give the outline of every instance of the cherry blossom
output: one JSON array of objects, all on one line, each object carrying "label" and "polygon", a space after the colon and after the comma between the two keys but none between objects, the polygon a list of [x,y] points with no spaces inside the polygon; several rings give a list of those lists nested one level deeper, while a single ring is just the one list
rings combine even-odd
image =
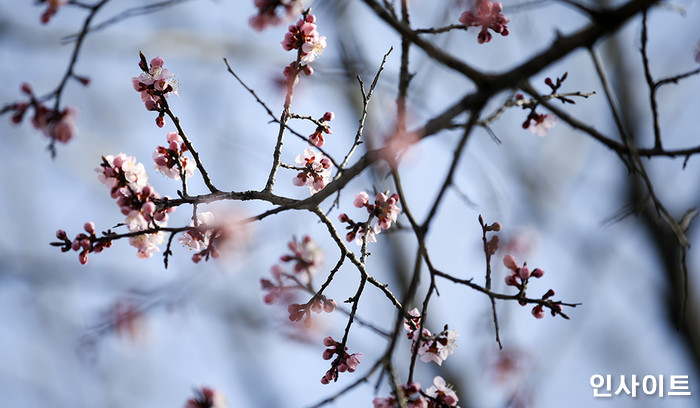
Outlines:
[{"label": "cherry blossom", "polygon": [[297,186],[308,186],[312,195],[323,189],[330,180],[332,163],[327,157],[311,148],[306,148],[304,153],[297,156],[295,162],[299,166],[301,171],[292,179],[293,184]]},{"label": "cherry blossom", "polygon": [[312,145],[314,145],[318,147],[322,147],[325,143],[324,134],[331,134],[332,131],[328,122],[332,121],[335,116],[333,112],[326,112],[323,117],[319,120],[320,124],[312,135],[309,136],[309,139]]},{"label": "cherry blossom", "polygon": [[323,353],[323,359],[328,360],[332,359],[334,355],[338,356],[331,362],[331,367],[321,379],[321,384],[328,384],[332,381],[337,381],[338,372],[354,372],[359,364],[363,354],[361,353],[347,354],[347,347],[342,347],[342,343],[335,341],[332,337],[328,336],[323,341],[324,346],[328,347]]},{"label": "cherry blossom", "polygon": [[193,221],[190,223],[191,229],[183,233],[179,240],[180,243],[196,251],[200,251],[204,248],[208,247],[210,242],[213,229],[210,227],[214,226],[214,214],[209,211],[198,213],[197,218],[197,227]]},{"label": "cherry blossom", "polygon": [[[304,326],[308,328],[312,326],[313,322],[311,315],[311,311],[318,314],[322,312],[331,313],[337,308],[337,304],[333,299],[329,299],[322,295],[315,295],[310,301],[305,304],[301,304],[293,303],[288,305],[287,310],[289,314],[289,320],[296,322],[300,321],[304,318]],[[277,288],[269,288],[275,290],[278,295],[281,291],[285,289],[284,285]]]},{"label": "cherry blossom", "polygon": [[476,27],[481,26],[481,30],[478,35],[478,43],[481,44],[490,42],[493,39],[489,29],[503,36],[509,35],[509,30],[506,24],[510,21],[501,13],[502,7],[500,2],[492,2],[489,0],[477,0],[476,9],[471,11],[466,11],[460,16],[459,21],[467,27],[474,26]]},{"label": "cherry blossom", "polygon": [[436,376],[433,381],[433,385],[426,390],[426,394],[433,399],[430,403],[430,407],[457,407],[458,398],[456,394],[447,384],[441,376]]},{"label": "cherry blossom", "polygon": [[516,287],[522,289],[530,277],[541,278],[545,272],[541,269],[537,268],[531,271],[525,262],[521,268],[512,255],[505,255],[503,261],[504,265],[511,270],[511,274],[504,279],[507,285]]},{"label": "cherry blossom", "polygon": [[313,69],[308,65],[321,55],[326,46],[326,37],[319,34],[317,30],[316,17],[312,14],[307,14],[294,25],[290,25],[281,44],[284,49],[288,51],[295,50],[300,50],[300,60],[298,65],[295,61],[283,70],[283,72],[288,82],[288,86],[293,85],[293,81],[290,85],[290,79],[296,79],[297,73],[303,72],[307,75],[313,74]]},{"label": "cherry blossom", "polygon": [[[421,388],[420,384],[416,382],[411,383],[400,386],[403,393],[405,405],[409,408],[428,408],[428,402],[425,397],[421,393]],[[400,406],[398,402],[395,393],[387,397],[376,397],[373,401],[373,408],[397,408]]]},{"label": "cherry blossom", "polygon": [[228,404],[224,395],[220,392],[207,387],[203,387],[195,390],[195,397],[188,400],[183,408],[228,408]]},{"label": "cherry blossom", "polygon": [[168,146],[158,146],[153,154],[154,168],[166,176],[175,179],[180,179],[180,166],[184,171],[186,179],[192,176],[196,167],[195,162],[182,155],[188,150],[181,137],[177,132],[169,132],[167,135]]},{"label": "cherry blossom", "polygon": [[224,209],[215,213],[208,211],[197,214],[197,222],[192,221],[189,228],[178,240],[183,244],[198,252],[192,256],[192,261],[198,263],[203,259],[207,261],[211,258],[218,258],[225,254],[229,254],[239,250],[245,246],[248,241],[250,232],[246,223],[242,222],[244,217],[238,210],[230,209]]},{"label": "cherry blossom", "polygon": [[[344,223],[348,223],[347,229],[349,230],[345,238],[349,242],[355,239],[360,246],[366,236],[367,242],[376,242],[376,235],[391,227],[392,222],[396,222],[398,215],[401,211],[397,204],[399,200],[398,194],[388,195],[389,191],[376,194],[374,205],[370,203],[369,194],[363,191],[355,195],[353,202],[353,206],[360,208],[365,208],[370,215],[368,221],[364,223],[356,222],[351,219],[344,213],[339,215],[338,219]],[[369,227],[369,223],[375,217],[377,221],[373,227]]]},{"label": "cherry blossom", "polygon": [[84,225],[84,229],[86,233],[80,233],[72,240],[68,238],[67,233],[63,230],[57,229],[56,236],[59,241],[50,243],[53,246],[60,247],[62,252],[67,252],[71,250],[79,252],[78,258],[80,263],[84,265],[88,263],[88,257],[89,253],[98,253],[112,245],[112,241],[108,239],[99,240],[95,234],[95,226],[93,222],[86,222]]},{"label": "cherry blossom", "polygon": [[557,118],[552,114],[534,114],[529,118],[529,122],[525,122],[528,124],[527,129],[532,133],[537,135],[541,137],[545,137],[548,133],[549,130],[555,126]]},{"label": "cherry blossom", "polygon": [[[404,317],[404,327],[407,331],[407,335],[408,339],[412,340],[412,350],[414,350],[419,337],[420,337],[420,345],[417,352],[422,362],[428,362],[432,361],[439,365],[450,355],[454,353],[456,346],[456,340],[460,334],[455,330],[448,330],[446,325],[441,333],[434,335],[427,329],[422,330],[422,335],[418,336],[418,330],[420,323],[420,313],[416,307],[407,313],[412,317],[410,324]],[[415,325],[414,329],[411,324]]]},{"label": "cherry blossom", "polygon": [[283,262],[294,262],[294,272],[299,275],[302,283],[309,283],[311,277],[321,266],[323,262],[323,251],[310,236],[306,235],[299,242],[295,238],[288,243],[288,247],[292,252],[292,254],[284,255],[279,259]]},{"label": "cherry blossom", "polygon": [[147,110],[160,112],[156,122],[159,127],[163,127],[165,123],[162,108],[161,96],[166,98],[173,94],[178,95],[179,84],[172,73],[168,69],[163,67],[164,61],[163,57],[157,57],[152,59],[149,66],[146,62],[145,57],[141,52],[139,66],[143,71],[138,77],[132,77],[132,83],[134,90],[141,93],[141,99],[144,103]]},{"label": "cherry blossom", "polygon": [[254,4],[258,9],[258,13],[250,18],[249,21],[250,26],[257,31],[261,31],[271,26],[277,25],[281,23],[281,19],[277,14],[277,10],[280,6],[283,8],[287,18],[290,18],[297,14],[301,11],[301,2],[298,0],[254,0]]},{"label": "cherry blossom", "polygon": [[[149,183],[142,163],[138,163],[134,157],[121,153],[115,156],[111,155],[103,156],[103,163],[94,170],[98,173],[98,180],[110,188],[110,194],[117,202],[121,211],[126,217],[124,223],[129,231],[134,232],[143,231],[147,229],[167,226],[168,214],[175,208],[159,209],[155,203],[160,197]],[[159,251],[158,246],[163,243],[165,234],[161,231],[152,233],[136,235],[129,238],[129,243],[138,249],[137,254],[139,258],[150,258],[154,252]]]},{"label": "cherry blossom", "polygon": [[51,139],[63,143],[68,143],[76,134],[75,126],[79,112],[78,108],[69,105],[62,110],[55,110],[47,107],[42,103],[38,102],[33,93],[32,87],[29,84],[23,83],[20,90],[31,98],[28,102],[17,102],[11,105],[10,109],[13,113],[11,117],[11,122],[15,124],[21,123],[27,111],[30,107],[34,107],[34,115],[31,120],[33,126],[38,130]]}]

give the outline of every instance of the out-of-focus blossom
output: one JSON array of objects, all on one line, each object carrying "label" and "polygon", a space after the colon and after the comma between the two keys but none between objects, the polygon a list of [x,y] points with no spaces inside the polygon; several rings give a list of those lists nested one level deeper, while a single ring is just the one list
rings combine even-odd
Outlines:
[{"label": "out-of-focus blossom", "polygon": [[507,36],[510,32],[506,24],[510,21],[501,13],[502,7],[500,2],[492,2],[489,0],[477,0],[476,7],[474,10],[465,12],[460,16],[459,21],[467,27],[474,26],[476,27],[481,26],[481,30],[478,35],[478,40],[479,44],[490,42],[493,39],[489,29],[503,36]]},{"label": "out-of-focus blossom", "polygon": [[548,134],[549,130],[555,126],[557,118],[552,114],[534,114],[529,120],[529,124],[527,128],[530,132],[544,138]]},{"label": "out-of-focus blossom", "polygon": [[[428,408],[428,402],[425,397],[421,393],[421,387],[419,383],[415,382],[409,384],[401,385],[401,389],[403,393],[405,405],[409,408]],[[396,408],[400,407],[395,395],[393,394],[387,397],[376,397],[373,401],[373,408]]]},{"label": "out-of-focus blossom", "polygon": [[290,19],[301,11],[301,2],[298,0],[254,0],[254,4],[258,9],[258,13],[250,18],[249,21],[250,26],[257,31],[261,31],[271,26],[280,24],[282,20],[277,13],[277,9],[281,7],[283,10],[286,19]]}]

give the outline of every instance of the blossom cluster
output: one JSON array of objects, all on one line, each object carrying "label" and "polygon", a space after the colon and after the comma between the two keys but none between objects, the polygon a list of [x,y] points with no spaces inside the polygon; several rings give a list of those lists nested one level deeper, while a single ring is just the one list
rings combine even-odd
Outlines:
[{"label": "blossom cluster", "polygon": [[132,84],[134,89],[141,94],[141,99],[148,111],[158,111],[159,115],[156,120],[156,123],[159,127],[163,127],[165,123],[161,96],[166,98],[173,94],[178,95],[178,90],[179,86],[178,81],[174,79],[174,74],[166,68],[163,67],[165,60],[161,57],[156,57],[151,60],[149,65],[146,61],[145,57],[141,52],[139,66],[143,71],[138,77],[132,77]]},{"label": "blossom cluster", "polygon": [[[456,340],[460,334],[455,330],[449,330],[446,325],[442,332],[434,335],[427,329],[423,328],[421,337],[418,335],[420,323],[420,313],[416,307],[408,313],[412,317],[410,322],[404,318],[404,327],[407,331],[407,338],[413,341],[411,351],[416,350],[422,362],[428,362],[432,361],[439,365],[450,355],[453,354],[456,347]],[[416,345],[420,337],[420,342],[418,346]]]},{"label": "blossom cluster", "polygon": [[199,389],[195,389],[195,397],[188,400],[183,408],[228,408],[228,404],[224,395],[220,392],[207,387],[203,387]]},{"label": "blossom cluster", "polygon": [[329,111],[324,114],[318,121],[319,124],[313,134],[308,137],[312,145],[314,145],[318,147],[322,147],[325,143],[324,134],[331,134],[332,131],[328,122],[332,121],[335,117],[334,113]]},{"label": "blossom cluster", "polygon": [[481,44],[490,42],[493,39],[489,29],[503,36],[509,35],[509,30],[507,26],[509,19],[501,13],[502,7],[500,2],[492,2],[489,0],[477,0],[476,9],[471,11],[466,11],[459,17],[459,21],[467,27],[473,26],[477,27],[481,26],[481,30],[478,35],[478,43]]},{"label": "blossom cluster", "polygon": [[84,229],[86,233],[80,233],[71,241],[64,230],[58,230],[56,236],[59,241],[57,242],[51,243],[51,245],[61,247],[61,252],[67,252],[71,250],[75,251],[79,251],[79,262],[84,265],[88,263],[88,254],[92,252],[99,253],[104,249],[109,247],[112,245],[112,241],[108,239],[99,240],[95,234],[95,225],[91,222],[84,223]]},{"label": "blossom cluster", "polygon": [[326,37],[319,34],[316,23],[316,17],[312,14],[305,14],[296,24],[288,26],[288,31],[285,35],[284,40],[280,43],[287,52],[295,49],[300,51],[300,58],[299,62],[293,62],[282,71],[287,79],[295,78],[300,71],[309,76],[313,74],[313,69],[308,65],[321,55],[326,46]]},{"label": "blossom cluster", "polygon": [[187,179],[192,176],[196,167],[196,163],[182,155],[188,150],[181,137],[177,132],[169,132],[167,135],[168,146],[158,146],[153,154],[154,168],[166,176],[176,180],[181,178],[181,170]]},{"label": "blossom cluster", "polygon": [[75,124],[77,120],[78,110],[76,107],[68,106],[61,110],[55,110],[47,107],[42,103],[37,101],[29,84],[26,83],[21,86],[21,91],[30,97],[30,102],[17,102],[13,104],[11,108],[13,113],[11,117],[12,123],[17,124],[21,123],[29,107],[34,107],[34,115],[31,120],[33,126],[49,138],[62,143],[67,143],[76,135]]},{"label": "blossom cluster", "polygon": [[286,18],[290,19],[295,15],[299,13],[301,9],[301,2],[298,0],[254,0],[254,4],[258,11],[256,15],[252,16],[249,20],[250,26],[257,31],[262,31],[268,27],[280,24],[281,20],[277,13],[277,9],[281,7],[286,15]]},{"label": "blossom cluster", "polygon": [[293,303],[289,305],[287,309],[289,313],[289,320],[297,322],[303,319],[305,327],[310,327],[313,323],[311,316],[311,311],[318,314],[322,312],[331,313],[337,308],[337,304],[334,299],[329,299],[323,295],[316,295],[307,304],[301,304]]},{"label": "blossom cluster", "polygon": [[[540,278],[546,273],[538,267],[531,271],[525,262],[522,266],[518,265],[514,257],[510,255],[506,255],[503,260],[505,266],[510,270],[510,274],[505,279],[506,284],[518,288],[520,292],[524,294],[528,282],[531,277]],[[547,305],[550,309],[553,316],[559,314],[568,319],[568,316],[562,313],[561,305],[559,303],[548,301]],[[538,304],[532,308],[532,315],[538,319],[544,318],[544,305]],[[541,299],[546,301],[556,293],[550,288]],[[523,306],[527,303],[518,301]]]},{"label": "blossom cluster", "polygon": [[179,239],[179,242],[193,250],[197,251],[192,257],[192,262],[199,263],[203,258],[206,262],[211,258],[218,258],[225,252],[230,252],[242,246],[246,239],[247,235],[246,230],[240,219],[240,215],[233,211],[225,212],[219,212],[218,218],[210,211],[198,213],[196,218],[191,221],[190,226],[182,235]]},{"label": "blossom cluster", "polygon": [[[346,228],[350,231],[345,235],[348,242],[355,240],[358,245],[362,244],[363,240],[366,236],[367,242],[376,242],[376,235],[391,227],[392,222],[396,222],[398,215],[401,210],[398,206],[399,197],[396,193],[390,196],[388,191],[376,195],[374,204],[370,203],[369,194],[363,191],[355,195],[353,203],[355,207],[361,208],[365,208],[369,214],[369,218],[365,223],[356,222],[351,219],[344,213],[340,214],[338,218],[340,222],[349,224]],[[368,227],[373,218],[378,219],[373,227]]]},{"label": "blossom cluster", "polygon": [[295,186],[307,186],[312,195],[324,188],[329,183],[333,164],[329,158],[311,148],[306,148],[303,153],[297,156],[295,160],[299,171],[292,181]]},{"label": "blossom cluster", "polygon": [[[293,274],[286,274],[280,265],[276,264],[272,267],[271,272],[274,282],[267,279],[261,279],[261,285],[263,289],[268,291],[264,298],[265,303],[271,304],[275,302],[286,289],[293,288],[302,288],[306,285],[310,284],[312,276],[317,272],[323,262],[323,252],[310,236],[306,235],[299,242],[295,237],[287,244],[292,253],[281,256],[280,260],[285,263],[289,262],[293,262]],[[288,286],[285,282],[286,280],[294,285]]]},{"label": "blossom cluster", "polygon": [[[148,229],[156,229],[167,225],[168,213],[174,210],[173,208],[165,209],[158,209],[156,203],[160,196],[148,182],[148,178],[142,163],[137,163],[134,157],[121,153],[115,156],[103,156],[103,162],[95,170],[98,174],[98,180],[110,188],[110,194],[117,202],[122,213],[126,215],[125,224],[130,232],[136,232]],[[158,245],[164,242],[164,234],[161,230],[153,233],[135,235],[129,238],[129,243],[138,249],[138,258],[150,258],[154,252],[159,250]]]},{"label": "blossom cluster", "polygon": [[[453,407],[460,408],[457,406],[458,398],[456,394],[445,381],[441,376],[436,376],[433,381],[433,385],[426,390],[423,395],[420,384],[416,382],[409,383],[401,386],[401,390],[403,394],[405,406],[412,408],[440,408]],[[395,393],[387,397],[378,397],[373,400],[373,404],[374,408],[396,408],[400,406],[398,402]]]},{"label": "blossom cluster", "polygon": [[328,384],[332,381],[337,381],[338,373],[341,372],[354,372],[359,364],[363,354],[359,353],[347,354],[347,347],[343,347],[342,343],[335,341],[332,337],[328,336],[323,341],[324,346],[328,347],[323,353],[323,359],[328,360],[332,359],[334,355],[338,356],[331,362],[331,367],[321,379],[321,384]]},{"label": "blossom cluster", "polygon": [[[264,297],[264,302],[271,305],[284,296],[286,291],[292,289],[301,289],[310,290],[311,279],[323,263],[323,253],[320,247],[307,235],[298,241],[294,238],[287,244],[292,253],[281,256],[280,261],[293,263],[293,274],[285,273],[281,265],[275,264],[271,270],[272,280],[264,278],[260,280],[262,289],[267,292]],[[300,321],[304,319],[305,327],[310,327],[312,323],[311,312],[318,313],[324,312],[331,313],[336,309],[337,303],[332,299],[328,299],[325,295],[316,294],[310,301],[305,304],[292,303],[287,306],[290,321]]]}]

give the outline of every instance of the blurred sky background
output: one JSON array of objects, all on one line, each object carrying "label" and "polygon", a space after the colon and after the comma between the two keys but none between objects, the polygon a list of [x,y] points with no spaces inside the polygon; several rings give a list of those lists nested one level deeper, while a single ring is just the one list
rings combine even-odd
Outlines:
[{"label": "blurred sky background", "polygon": [[[325,267],[316,280],[317,286],[337,261],[339,252],[313,214],[288,211],[253,225],[248,247],[232,258],[194,265],[189,250],[175,243],[170,267],[165,271],[161,253],[148,260],[137,260],[136,250],[122,240],[81,267],[75,252],[64,254],[49,245],[59,227],[74,237],[86,221],[94,221],[101,232],[124,219],[94,172],[102,155],[124,152],[143,162],[158,193],[173,196],[180,185],[152,170],[151,154],[174,126],[158,129],[129,80],[139,74],[138,52],[161,57],[180,82],[180,96],[169,100],[218,188],[239,191],[264,187],[277,131],[264,111],[225,69],[223,57],[278,115],[282,108],[281,71],[294,57],[280,46],[287,24],[257,33],[246,22],[254,14],[253,1],[191,0],[156,13],[128,19],[87,36],[75,73],[92,79],[87,89],[74,81],[65,90],[63,102],[80,108],[77,137],[50,159],[46,138],[26,123],[12,127],[6,114],[0,121],[4,154],[0,164],[0,226],[0,396],[7,407],[181,407],[196,386],[206,385],[226,393],[231,407],[300,407],[312,405],[354,381],[384,352],[385,339],[356,324],[351,332],[348,351],[365,353],[356,374],[341,374],[338,383],[324,386],[319,382],[330,364],[321,358],[324,336],[341,338],[346,319],[339,313],[319,315],[311,331],[289,324],[285,306],[263,304],[260,283],[293,236],[311,235],[325,249]],[[567,311],[572,320],[547,317],[537,320],[515,302],[497,303],[504,351],[497,351],[488,297],[442,280],[430,309],[428,327],[437,332],[446,323],[461,333],[456,352],[440,367],[419,363],[415,377],[426,389],[437,374],[456,386],[462,407],[505,407],[514,399],[533,407],[697,407],[700,400],[699,361],[690,344],[700,342],[697,220],[689,231],[689,330],[678,331],[667,306],[673,296],[659,242],[639,214],[617,222],[606,222],[631,200],[633,179],[614,153],[560,121],[544,139],[520,128],[527,111],[511,109],[492,128],[502,143],[498,145],[482,128],[474,131],[456,175],[456,187],[446,197],[426,241],[437,269],[482,283],[484,264],[478,215],[502,223],[501,242],[519,259],[548,273],[530,284],[528,294],[534,298],[553,288],[558,299],[583,305]],[[342,158],[356,132],[360,93],[355,74],[369,84],[385,52],[394,47],[372,102],[365,136],[369,144],[379,147],[393,125],[401,40],[359,1],[312,1],[320,33],[329,39],[312,77],[302,78],[293,105],[294,112],[319,118],[329,109],[337,114],[324,149]],[[43,9],[28,1],[0,0],[0,106],[21,99],[20,84],[28,81],[39,95],[52,91],[64,73],[73,48],[60,40],[77,31],[86,12],[65,6],[46,27],[38,21]],[[547,47],[558,33],[573,33],[587,22],[582,13],[556,2],[503,1],[511,34],[479,46],[474,29],[441,35],[432,40],[478,68],[501,73]],[[640,62],[640,18],[636,18],[596,49],[641,147],[653,144],[647,91]],[[655,79],[697,69],[692,50],[700,39],[700,5],[690,0],[678,0],[649,13],[649,54]],[[459,130],[432,137],[411,148],[400,168],[409,206],[420,221],[424,218],[448,168]],[[595,96],[565,107],[568,112],[606,134],[615,135],[615,126],[587,51],[577,51],[531,79],[541,93],[550,92],[543,79],[569,73],[562,92],[596,92]],[[467,81],[413,49],[410,69],[416,73],[409,96],[410,128],[421,125],[474,87]],[[660,117],[665,147],[678,148],[699,145],[700,76],[659,90]],[[700,159],[692,156],[683,170],[683,159],[645,160],[660,198],[676,218],[700,202]],[[626,396],[595,400],[589,381],[592,374],[689,376],[691,397]],[[399,291],[414,262],[415,238],[407,230],[381,235],[368,260],[369,273]],[[413,27],[440,26],[457,22],[466,2],[411,0]],[[340,213],[360,214],[351,204],[356,191],[394,189],[380,166],[350,182],[340,199]],[[357,312],[363,318],[385,328],[396,314],[380,292],[369,286]],[[328,405],[334,407],[370,406],[374,396],[390,393],[385,380],[376,392],[372,381]],[[108,327],[116,303],[136,306],[142,313],[132,334]],[[358,273],[346,264],[327,292],[340,303],[355,293]],[[98,23],[126,10],[156,1],[112,0],[94,19]],[[294,172],[281,169],[275,192],[297,198],[308,197],[308,190],[291,185]],[[493,259],[495,288],[513,294],[504,284],[503,250]],[[305,147],[303,142],[288,135],[282,159],[289,164]],[[272,207],[267,203],[245,202],[234,207],[251,216]],[[169,226],[186,225],[192,212],[182,207],[171,215]],[[396,361],[401,381],[407,380],[407,358]],[[504,92],[484,110],[491,113],[510,96]],[[197,175],[190,182],[190,193],[206,192]],[[396,356],[409,356],[407,339],[402,339]],[[313,127],[293,122],[294,129],[311,134]]]}]

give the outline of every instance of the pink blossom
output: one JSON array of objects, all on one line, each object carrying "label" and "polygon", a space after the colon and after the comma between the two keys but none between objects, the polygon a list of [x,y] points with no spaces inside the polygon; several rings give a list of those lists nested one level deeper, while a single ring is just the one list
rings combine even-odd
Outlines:
[{"label": "pink blossom", "polygon": [[540,319],[544,318],[544,313],[543,306],[541,305],[537,305],[532,309],[532,313],[535,318]]},{"label": "pink blossom", "polygon": [[532,277],[537,278],[541,278],[545,273],[541,268],[537,268],[532,271],[528,268],[526,262],[522,267],[518,265],[515,259],[512,255],[506,255],[503,260],[504,265],[511,271],[510,275],[505,278],[505,281],[507,285],[519,288],[523,287],[524,283]]},{"label": "pink blossom", "polygon": [[160,231],[156,233],[138,235],[129,238],[130,245],[138,249],[137,256],[142,259],[150,258],[154,252],[159,252],[159,247],[164,241],[166,234]]},{"label": "pink blossom", "polygon": [[339,372],[354,372],[359,364],[363,354],[361,353],[347,354],[347,347],[342,347],[343,344],[334,340],[331,336],[324,338],[323,343],[327,348],[322,355],[324,360],[330,360],[334,355],[338,355],[332,362],[330,368],[321,379],[321,384],[326,384],[336,380]]},{"label": "pink blossom", "polygon": [[211,212],[202,212],[197,217],[197,223],[191,222],[191,226],[182,236],[179,240],[183,244],[199,252],[195,253],[192,257],[193,262],[198,263],[203,259],[208,261],[211,258],[217,258],[225,254],[232,253],[239,250],[244,247],[248,240],[250,232],[245,222],[242,222],[243,216],[238,210],[232,209],[228,209],[223,211],[219,211],[216,216]]},{"label": "pink blossom", "polygon": [[326,46],[326,36],[320,36],[317,30],[316,17],[312,14],[307,14],[294,25],[290,25],[281,44],[284,49],[288,51],[297,49],[301,51],[301,58],[298,64],[294,62],[284,69],[283,73],[287,79],[288,88],[294,86],[295,82],[290,80],[296,80],[299,72],[303,72],[307,75],[311,75],[313,71],[308,65],[321,55]]},{"label": "pink blossom", "polygon": [[319,119],[320,125],[318,125],[314,133],[309,136],[310,144],[314,145],[318,147],[322,147],[325,143],[324,134],[331,134],[332,132],[329,123],[335,116],[333,112],[326,112],[323,117]]},{"label": "pink blossom", "polygon": [[[213,231],[210,227],[214,226],[214,213],[207,211],[198,214],[197,219],[198,223],[197,227],[187,231],[178,239],[180,243],[196,251],[200,251],[204,248],[208,247],[211,237]],[[191,221],[190,226],[195,227],[194,221]]]},{"label": "pink blossom", "polygon": [[295,261],[294,272],[300,275],[301,283],[308,283],[312,275],[316,273],[323,263],[323,250],[314,242],[310,236],[306,235],[298,242],[295,238],[288,243],[288,248],[292,251],[292,255],[285,255],[280,258],[284,262]]},{"label": "pink blossom", "polygon": [[[179,85],[173,74],[167,69],[163,67],[164,61],[163,57],[156,57],[151,60],[150,67],[144,66],[145,58],[139,65],[143,71],[138,77],[132,77],[132,83],[134,90],[141,93],[141,99],[144,103],[147,110],[154,111],[160,111],[161,105],[160,96],[168,97],[172,94],[178,95],[178,91]],[[160,122],[163,123],[164,119],[161,113],[158,117]],[[142,53],[141,58],[144,58]]]},{"label": "pink blossom", "polygon": [[550,129],[554,127],[557,119],[555,115],[549,114],[535,114],[533,118],[530,118],[529,124],[527,128],[531,133],[536,134],[541,137],[545,137]]},{"label": "pink blossom", "polygon": [[481,30],[478,36],[478,40],[479,44],[490,42],[492,38],[489,29],[503,36],[507,36],[510,32],[506,24],[510,21],[501,12],[503,7],[499,1],[493,3],[489,0],[477,0],[476,9],[471,11],[466,11],[460,16],[459,21],[467,27],[474,26],[476,27],[481,26]]},{"label": "pink blossom", "polygon": [[177,132],[169,132],[167,136],[168,146],[158,146],[153,153],[154,168],[166,176],[175,179],[180,179],[180,166],[184,171],[186,179],[192,176],[196,167],[195,162],[182,155],[188,150],[182,139]]},{"label": "pink blossom", "polygon": [[281,18],[275,13],[280,6],[285,10],[286,18],[290,18],[300,12],[301,8],[301,2],[298,0],[254,0],[255,7],[259,9],[257,14],[253,16],[249,19],[250,26],[257,31],[261,31],[271,26],[281,24]]},{"label": "pink blossom", "polygon": [[363,191],[355,195],[355,197],[353,203],[355,207],[361,208],[369,204],[369,195],[364,191]]},{"label": "pink blossom", "polygon": [[75,124],[77,120],[78,109],[74,107],[66,107],[61,114],[58,120],[54,124],[50,132],[49,136],[62,143],[66,143],[72,139],[76,133],[75,128]]},{"label": "pink blossom", "polygon": [[328,158],[311,148],[306,148],[303,154],[298,155],[295,161],[301,170],[292,180],[293,184],[297,186],[308,186],[312,195],[323,189],[330,180],[332,163]]},{"label": "pink blossom", "polygon": [[390,228],[392,222],[396,222],[397,217],[401,210],[397,205],[399,198],[397,193],[389,197],[387,196],[388,192],[386,193],[381,193],[377,194],[375,202],[375,212],[378,219],[377,224],[375,224],[375,233],[379,234],[382,230],[386,230]]},{"label": "pink blossom", "polygon": [[456,394],[447,384],[444,379],[440,376],[436,376],[433,381],[434,385],[426,390],[426,394],[434,399],[437,404],[439,404],[435,406],[442,407],[446,406],[449,407],[457,407],[458,398]]},{"label": "pink blossom", "polygon": [[[428,402],[422,394],[420,393],[421,387],[419,383],[414,382],[409,384],[401,385],[402,393],[403,391],[405,405],[409,408],[428,408]],[[400,406],[396,399],[396,395],[393,394],[387,397],[378,397],[373,400],[373,404],[374,408],[396,408]]]},{"label": "pink blossom", "polygon": [[[35,114],[32,119],[32,123],[34,127],[42,132],[45,136],[62,143],[66,143],[72,139],[75,135],[75,124],[77,120],[78,109],[74,107],[66,107],[63,111],[59,112],[48,108],[42,104],[38,104],[35,108]],[[27,106],[19,106],[17,117],[20,121],[23,114]]]}]

